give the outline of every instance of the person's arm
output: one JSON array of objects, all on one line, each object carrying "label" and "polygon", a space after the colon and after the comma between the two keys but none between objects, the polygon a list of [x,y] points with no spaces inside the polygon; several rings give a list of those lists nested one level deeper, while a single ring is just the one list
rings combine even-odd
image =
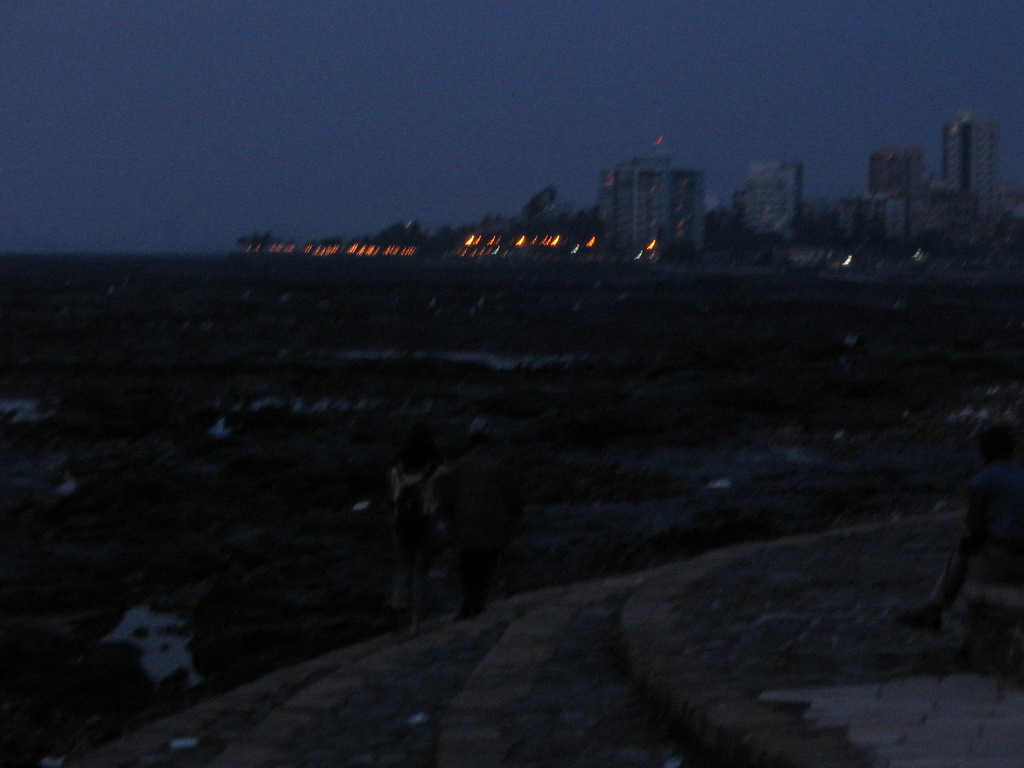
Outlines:
[{"label": "person's arm", "polygon": [[391,468],[388,477],[388,508],[393,511],[402,487],[402,477],[397,465]]},{"label": "person's arm", "polygon": [[428,504],[428,515],[450,527],[453,515],[452,508],[452,474],[449,465],[443,465],[436,470],[429,483]]},{"label": "person's arm", "polygon": [[440,494],[444,483],[444,478],[447,473],[447,467],[442,464],[435,469],[430,475],[425,486],[424,495],[424,511],[427,517],[436,520],[441,520],[441,507],[442,507]]}]

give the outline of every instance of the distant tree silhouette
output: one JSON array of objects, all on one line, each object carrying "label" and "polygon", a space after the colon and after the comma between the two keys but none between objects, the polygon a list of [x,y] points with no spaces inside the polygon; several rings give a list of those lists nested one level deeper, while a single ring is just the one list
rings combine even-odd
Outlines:
[{"label": "distant tree silhouette", "polygon": [[570,238],[579,241],[584,242],[593,237],[600,239],[605,235],[605,225],[597,206],[581,209],[566,215],[563,223]]},{"label": "distant tree silhouette", "polygon": [[240,237],[237,242],[244,250],[254,252],[260,251],[267,247],[273,240],[272,232],[268,231],[264,233],[255,233]]},{"label": "distant tree silhouette", "polygon": [[427,241],[429,236],[416,221],[394,223],[379,232],[371,239],[372,242],[383,245],[408,245],[423,246]]},{"label": "distant tree silhouette", "polygon": [[477,228],[472,225],[464,224],[457,226],[445,225],[440,227],[432,236],[427,250],[442,253],[452,250],[465,241],[466,237]]},{"label": "distant tree silhouette", "polygon": [[525,220],[529,222],[535,219],[546,211],[553,205],[557,195],[556,187],[552,186],[548,186],[531,197],[522,210],[522,215]]}]

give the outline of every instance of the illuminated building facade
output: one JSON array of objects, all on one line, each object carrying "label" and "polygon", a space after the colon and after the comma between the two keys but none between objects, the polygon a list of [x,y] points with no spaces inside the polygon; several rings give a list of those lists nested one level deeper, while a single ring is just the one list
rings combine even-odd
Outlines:
[{"label": "illuminated building facade", "polygon": [[743,210],[744,224],[753,231],[760,233],[777,233],[788,239],[793,236],[793,225],[802,205],[803,183],[803,164],[795,161],[762,160],[750,162],[743,197]]},{"label": "illuminated building facade", "polygon": [[673,168],[669,156],[657,153],[637,158],[600,173],[599,209],[609,247],[613,251],[629,254],[656,254],[662,246],[685,240],[700,248],[704,241],[704,173],[700,170]]},{"label": "illuminated building facade", "polygon": [[945,124],[943,133],[942,179],[947,189],[972,196],[976,201],[978,212],[983,217],[996,216],[998,205],[998,188],[997,169],[999,130],[996,123],[986,120],[973,113],[964,112]]}]

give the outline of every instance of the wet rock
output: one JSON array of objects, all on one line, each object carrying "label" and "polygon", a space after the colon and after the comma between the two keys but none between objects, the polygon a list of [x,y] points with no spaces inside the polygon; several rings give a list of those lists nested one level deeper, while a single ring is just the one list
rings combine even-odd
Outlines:
[{"label": "wet rock", "polygon": [[190,645],[195,665],[204,674],[208,673],[220,687],[231,687],[278,668],[294,656],[295,645],[302,642],[303,634],[299,628],[273,623],[268,623],[261,626],[255,624],[239,627],[205,627],[201,624],[197,625],[197,634]]},{"label": "wet rock", "polygon": [[60,682],[54,681],[51,687],[51,694],[55,703],[62,707],[73,711],[94,712],[138,712],[155,701],[155,687],[141,666],[139,649],[130,644],[105,642],[89,647],[81,656],[65,666]]},{"label": "wet rock", "polygon": [[[956,490],[972,465],[967,433],[981,414],[1024,412],[1024,394],[1008,385],[1019,373],[1023,344],[1004,318],[1019,315],[1020,290],[1011,286],[862,285],[812,279],[712,277],[576,265],[572,269],[486,270],[405,265],[399,274],[379,266],[170,262],[133,263],[128,285],[119,260],[0,264],[1,283],[34,299],[5,308],[3,396],[38,399],[51,413],[40,421],[0,424],[0,469],[17,464],[20,486],[0,471],[0,649],[22,654],[24,668],[46,682],[46,699],[19,699],[18,743],[43,744],[35,734],[84,731],[99,736],[167,704],[181,690],[148,692],[126,648],[115,661],[87,654],[131,606],[143,603],[192,618],[192,650],[208,691],[222,690],[275,667],[391,629],[396,618],[384,607],[395,565],[384,488],[386,469],[413,420],[433,423],[447,453],[459,454],[472,421],[486,416],[507,461],[527,479],[524,531],[507,555],[506,592],[636,568],[719,544],[919,509]],[[842,376],[834,367],[851,329],[871,341]],[[80,694],[91,685],[137,709],[89,710]],[[63,691],[82,705],[53,719],[45,708]],[[42,636],[5,634],[12,625],[60,625]],[[66,472],[78,483],[72,494],[53,497]],[[206,432],[222,418],[233,434],[217,441]],[[36,690],[23,677],[4,696]],[[60,690],[51,670],[79,681]],[[983,339],[953,350],[951,338]],[[104,293],[111,284],[120,286],[115,304]],[[707,487],[729,477],[729,488]]]}]

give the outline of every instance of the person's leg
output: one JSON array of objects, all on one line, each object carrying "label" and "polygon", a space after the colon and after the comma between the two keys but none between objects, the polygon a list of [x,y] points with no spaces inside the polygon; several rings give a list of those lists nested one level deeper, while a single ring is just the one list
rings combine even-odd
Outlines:
[{"label": "person's leg", "polygon": [[477,565],[476,551],[470,550],[463,550],[458,553],[457,566],[460,595],[461,601],[459,610],[456,618],[467,618],[477,614],[473,612],[476,607],[478,590]]},{"label": "person's leg", "polygon": [[942,626],[942,612],[953,605],[967,577],[975,557],[964,553],[959,546],[951,554],[926,603],[918,608],[899,615],[898,620],[902,623],[915,628],[938,632]]},{"label": "person's leg", "polygon": [[431,598],[429,578],[430,569],[433,559],[433,550],[429,543],[421,540],[415,549],[410,567],[411,579],[411,604],[412,608],[411,627],[414,632],[418,629],[420,621],[428,615],[431,605]]},{"label": "person's leg", "polygon": [[961,552],[959,548],[950,555],[945,568],[934,588],[928,602],[932,605],[936,605],[943,609],[947,609],[953,605],[967,577],[971,558]]},{"label": "person's leg", "polygon": [[485,608],[497,579],[497,575],[501,556],[501,551],[496,549],[481,551],[480,574],[481,590],[480,607],[481,611]]},{"label": "person's leg", "polygon": [[459,561],[460,583],[462,595],[462,604],[457,618],[469,618],[480,614],[484,609],[498,569],[500,550],[469,550],[461,552]]},{"label": "person's leg", "polygon": [[413,539],[400,531],[395,532],[395,540],[398,563],[392,591],[391,606],[396,609],[402,609],[408,606],[413,585],[416,548]]}]

